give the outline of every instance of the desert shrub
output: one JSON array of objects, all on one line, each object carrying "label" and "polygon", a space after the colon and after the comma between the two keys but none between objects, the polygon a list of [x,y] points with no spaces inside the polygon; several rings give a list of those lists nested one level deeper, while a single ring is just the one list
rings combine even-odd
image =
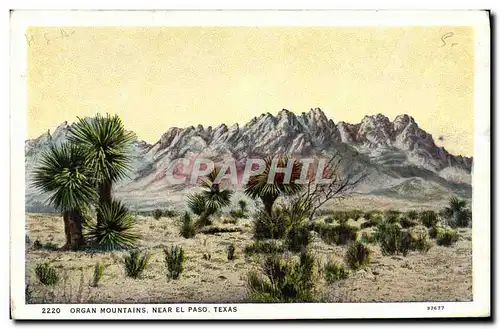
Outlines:
[{"label": "desert shrub", "polygon": [[437,230],[436,241],[438,245],[443,246],[450,246],[457,242],[459,238],[459,236],[458,232],[449,227],[444,227],[446,228],[441,228]]},{"label": "desert shrub", "polygon": [[267,257],[262,267],[262,274],[252,271],[248,274],[247,286],[249,293],[249,298],[254,301],[261,302],[307,302],[313,300],[313,295],[314,283],[313,279],[314,269],[314,257],[305,251],[301,253],[299,262],[284,259],[278,256],[273,256]]},{"label": "desert shrub", "polygon": [[366,232],[362,232],[361,236],[360,241],[365,244],[375,243],[376,241],[375,236]]},{"label": "desert shrub", "polygon": [[439,219],[435,211],[432,211],[428,210],[430,211],[422,211],[420,214],[420,220],[422,224],[428,228],[435,226],[436,226],[439,220]]},{"label": "desert shrub", "polygon": [[236,219],[243,218],[247,218],[248,215],[246,214],[248,213],[247,206],[247,202],[244,200],[239,200],[238,203],[239,209],[233,210],[230,211],[230,215],[234,218]]},{"label": "desert shrub", "polygon": [[330,259],[324,267],[323,272],[324,277],[327,283],[330,284],[334,283],[334,282],[346,279],[349,275],[349,271],[343,264],[336,262],[332,262]]},{"label": "desert shrub", "polygon": [[166,209],[164,210],[163,211],[163,216],[168,218],[172,218],[177,216],[178,215],[176,211],[170,209]]},{"label": "desert shrub", "polygon": [[180,235],[187,239],[194,237],[196,235],[196,231],[195,224],[190,215],[188,212],[185,212],[181,220],[179,228],[180,228]]},{"label": "desert shrub", "polygon": [[344,245],[356,240],[357,238],[357,233],[359,230],[357,227],[348,225],[347,224],[333,225],[324,224],[319,222],[313,222],[308,224],[308,229],[317,232],[321,238],[325,243],[331,244]]},{"label": "desert shrub", "polygon": [[404,228],[408,228],[413,227],[419,225],[419,223],[417,220],[413,220],[406,217],[401,217],[403,218],[400,218],[399,222],[403,229]]},{"label": "desert shrub", "polygon": [[133,247],[138,240],[139,236],[133,232],[133,220],[131,214],[124,204],[119,201],[114,200],[110,202],[101,204],[97,209],[97,223],[89,223],[89,232],[86,234],[90,245],[94,248],[102,250],[108,250],[123,249]]},{"label": "desert shrub", "polygon": [[234,244],[230,244],[227,248],[227,257],[229,261],[233,260],[235,257],[235,248]]},{"label": "desert shrub", "polygon": [[196,193],[198,194],[192,194],[187,196],[187,205],[191,211],[195,214],[199,216],[207,209],[206,200],[202,194]]},{"label": "desert shrub", "polygon": [[277,243],[277,242],[273,240],[269,240],[267,241],[256,241],[251,244],[246,246],[244,250],[244,253],[248,255],[257,254],[271,254],[282,253],[284,252],[284,248]]},{"label": "desert shrub", "polygon": [[200,233],[207,234],[227,233],[240,232],[241,232],[241,228],[237,227],[221,227],[213,225],[208,225],[210,226],[206,226],[199,231]]},{"label": "desert shrub", "polygon": [[155,209],[152,214],[154,219],[157,220],[159,220],[163,215],[163,213],[161,209]]},{"label": "desert shrub", "polygon": [[438,231],[440,228],[440,226],[438,225],[434,225],[436,226],[433,226],[429,228],[428,227],[428,232],[429,236],[431,239],[435,239],[437,236]]},{"label": "desert shrub", "polygon": [[257,212],[254,220],[253,235],[254,239],[258,240],[267,239],[280,239],[284,237],[287,230],[291,224],[288,217],[284,216],[282,209],[278,209],[274,210],[270,216],[266,211],[261,210]]},{"label": "desert shrub", "polygon": [[237,224],[238,220],[237,217],[232,217],[228,218],[224,218],[222,222],[224,223],[222,224]]},{"label": "desert shrub", "polygon": [[25,234],[25,244],[27,245],[31,244],[31,240],[28,235],[29,234]]},{"label": "desert shrub", "polygon": [[336,220],[337,219],[333,216],[329,216],[325,218],[324,221],[325,223],[329,224],[333,224]]},{"label": "desert shrub", "polygon": [[421,252],[426,252],[430,249],[432,245],[429,240],[429,238],[428,229],[424,226],[415,226],[410,229],[408,233],[409,233],[412,240],[411,241],[411,249],[413,250],[417,250]]},{"label": "desert shrub", "polygon": [[143,254],[138,250],[131,250],[128,255],[124,256],[124,261],[125,271],[127,276],[135,279],[140,277],[143,272],[147,266],[152,255],[147,251]]},{"label": "desert shrub", "polygon": [[391,209],[386,211],[385,210],[384,216],[386,221],[390,223],[398,223],[401,212],[396,210]]},{"label": "desert shrub", "polygon": [[366,266],[370,263],[371,250],[362,243],[358,242],[353,242],[355,243],[350,244],[346,252],[345,257],[345,261],[351,269],[356,270]]},{"label": "desert shrub", "polygon": [[40,240],[36,239],[33,244],[33,249],[38,250],[42,249],[50,251],[54,251],[58,250],[58,246],[52,243],[53,242],[42,243]]},{"label": "desert shrub", "polygon": [[382,222],[383,222],[383,217],[380,213],[376,212],[371,212],[367,214],[367,219],[365,222],[361,223],[360,228],[363,229],[377,226],[378,225]]},{"label": "desert shrub", "polygon": [[397,224],[386,222],[384,222],[378,225],[375,232],[375,238],[380,245],[381,250],[383,255],[401,254],[405,256],[407,255],[411,248],[411,238],[407,232],[402,231],[399,225]]},{"label": "desert shrub", "polygon": [[36,264],[38,265],[35,268],[35,273],[38,279],[43,285],[50,286],[57,284],[59,281],[60,277],[56,269],[49,264],[47,263]]},{"label": "desert shrub", "polygon": [[104,270],[104,265],[100,262],[99,261],[95,263],[93,275],[92,281],[90,285],[93,287],[97,287],[102,277]]},{"label": "desert shrub", "polygon": [[408,211],[406,215],[408,219],[412,220],[413,221],[418,220],[418,212],[414,210],[410,210],[412,211]]},{"label": "desert shrub", "polygon": [[310,232],[306,225],[302,224],[297,224],[291,226],[287,233],[285,238],[285,242],[287,249],[293,252],[299,252],[309,245],[310,241]]},{"label": "desert shrub", "polygon": [[182,247],[177,246],[173,246],[169,249],[165,248],[164,250],[165,258],[165,262],[168,272],[168,277],[172,279],[178,279],[183,270],[185,259],[184,251]]},{"label": "desert shrub", "polygon": [[354,209],[356,210],[351,210],[347,212],[346,211],[346,215],[347,219],[353,219],[355,221],[359,220],[362,216],[363,214],[360,210]]}]

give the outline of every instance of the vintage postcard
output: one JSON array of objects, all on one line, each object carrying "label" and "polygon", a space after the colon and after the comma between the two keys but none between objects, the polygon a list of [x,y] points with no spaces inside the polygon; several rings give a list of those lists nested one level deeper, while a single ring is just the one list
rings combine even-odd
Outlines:
[{"label": "vintage postcard", "polygon": [[11,314],[14,319],[285,319],[456,318],[490,316],[490,28],[488,11],[67,11],[11,11]]}]

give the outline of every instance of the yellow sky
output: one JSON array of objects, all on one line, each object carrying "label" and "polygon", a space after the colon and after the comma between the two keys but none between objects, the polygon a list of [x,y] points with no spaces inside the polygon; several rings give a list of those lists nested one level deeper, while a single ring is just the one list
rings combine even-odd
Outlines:
[{"label": "yellow sky", "polygon": [[[60,27],[54,28],[30,28],[26,36],[28,44],[28,137],[32,138],[54,128],[63,121],[74,122],[77,116],[89,116],[99,112],[119,113],[128,129],[135,131],[140,139],[153,143],[171,126],[181,127],[198,124],[209,125],[244,123],[264,112],[276,113],[285,108],[297,113],[319,106],[332,120],[357,123],[366,115],[382,113],[392,119],[403,112],[412,115],[420,126],[433,135],[438,144],[444,146],[452,153],[471,156],[473,152],[473,61],[473,30],[469,28],[449,27],[406,27],[402,28],[344,27],[154,27],[131,28]],[[436,140],[443,135],[444,143]]]}]

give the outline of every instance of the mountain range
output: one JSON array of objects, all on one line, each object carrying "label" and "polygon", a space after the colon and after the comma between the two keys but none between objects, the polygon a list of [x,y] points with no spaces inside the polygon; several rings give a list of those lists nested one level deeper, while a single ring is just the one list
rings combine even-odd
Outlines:
[{"label": "mountain range", "polygon": [[[235,158],[239,167],[247,157],[260,155],[287,154],[302,157],[338,153],[344,158],[344,170],[361,170],[367,173],[367,178],[356,188],[358,193],[425,202],[454,194],[466,198],[471,198],[471,175],[473,164],[473,158],[450,154],[445,148],[437,146],[432,136],[418,126],[413,117],[403,114],[396,117],[393,121],[381,114],[366,116],[358,123],[335,122],[327,117],[321,109],[315,108],[299,114],[283,109],[275,115],[265,113],[252,119],[244,125],[192,126],[183,128],[173,127],[167,130],[154,145],[135,138],[130,149],[132,157],[131,170],[128,178],[116,183],[115,194],[135,209],[146,209],[179,203],[190,188],[186,186],[172,186],[165,183],[165,173],[171,161],[178,158],[201,157],[221,161],[228,158]],[[48,195],[42,194],[31,186],[31,173],[44,149],[50,145],[64,142],[70,125],[64,122],[52,132],[48,131],[37,138],[25,141],[26,195],[26,211],[48,211],[52,209],[45,204]]]}]

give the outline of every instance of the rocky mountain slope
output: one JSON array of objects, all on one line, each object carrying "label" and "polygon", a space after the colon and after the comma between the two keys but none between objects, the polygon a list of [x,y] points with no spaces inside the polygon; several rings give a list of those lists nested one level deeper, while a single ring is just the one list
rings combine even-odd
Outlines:
[{"label": "rocky mountain slope", "polygon": [[[136,139],[130,148],[133,156],[132,171],[127,179],[118,183],[115,192],[133,208],[144,209],[180,201],[190,186],[172,186],[166,183],[166,171],[173,159],[202,157],[220,161],[231,157],[237,161],[237,168],[241,170],[247,157],[267,156],[279,153],[303,157],[337,153],[343,156],[344,170],[364,171],[369,175],[358,188],[359,193],[383,195],[393,198],[410,198],[423,200],[455,193],[468,198],[471,192],[470,179],[473,162],[471,158],[453,155],[435,144],[432,136],[420,128],[412,117],[405,115],[397,116],[393,121],[381,114],[365,117],[359,124],[340,122],[336,123],[327,117],[319,108],[298,115],[284,109],[275,115],[266,113],[252,119],[244,125],[235,124],[231,126],[223,124],[216,127],[191,126],[184,128],[171,127],[153,146]],[[69,125],[65,122],[55,129],[25,143],[26,163],[26,206],[29,211],[43,211],[46,196],[31,188],[30,175],[33,167],[43,150],[52,143],[60,143],[65,140]]]}]

